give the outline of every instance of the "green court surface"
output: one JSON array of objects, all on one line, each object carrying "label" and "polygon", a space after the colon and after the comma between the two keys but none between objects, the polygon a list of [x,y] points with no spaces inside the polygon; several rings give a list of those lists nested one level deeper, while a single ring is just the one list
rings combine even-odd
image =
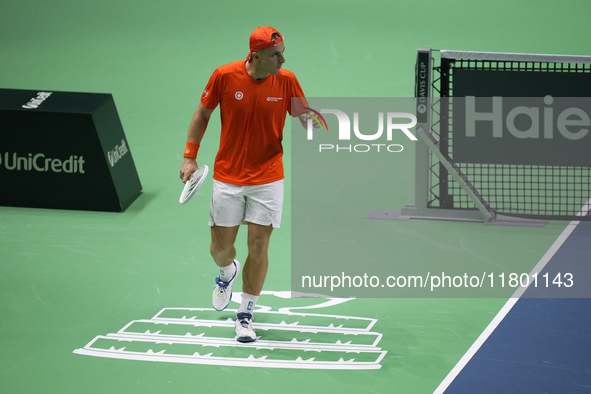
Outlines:
[{"label": "green court surface", "polygon": [[[152,318],[165,308],[211,308],[211,291],[217,271],[209,255],[208,209],[211,177],[187,206],[177,203],[182,186],[178,177],[188,124],[209,76],[217,66],[247,57],[249,33],[259,25],[272,25],[286,37],[285,68],[294,72],[309,97],[412,97],[417,47],[460,50],[590,55],[589,1],[543,2],[528,0],[485,2],[462,1],[299,1],[295,2],[113,1],[94,2],[65,0],[48,2],[26,1],[0,2],[0,88],[108,93],[113,95],[143,187],[143,194],[123,214],[0,207],[0,393],[189,393],[237,391],[249,393],[317,393],[331,391],[342,393],[432,393],[503,305],[507,299],[378,298],[357,299],[309,312],[328,315],[375,319],[371,332],[381,334],[377,347],[386,352],[377,369],[357,370],[299,369],[130,360],[75,354],[96,337],[116,333],[132,321]],[[439,259],[443,265],[459,260],[510,268],[513,261],[533,268],[566,226],[566,222],[552,221],[542,228],[490,226],[472,223],[412,220],[379,222],[384,232],[390,232],[396,259]],[[265,286],[266,291],[284,292],[290,290],[291,229],[290,180],[287,176],[284,217],[281,228],[274,232],[270,253],[271,265]],[[414,201],[414,153],[410,144],[392,168],[390,205],[373,208],[396,210]],[[212,165],[219,137],[219,117],[216,109],[201,147],[199,163]],[[269,296],[261,297],[275,308],[306,306],[307,301]],[[290,174],[290,122],[285,123],[286,171]],[[238,259],[245,260],[245,228],[237,239]],[[229,348],[224,355],[245,355],[248,351]],[[134,345],[146,352],[160,348]],[[233,313],[220,312],[220,323]],[[227,328],[227,338],[233,337],[233,329]],[[11,186],[2,183],[0,193]]]}]

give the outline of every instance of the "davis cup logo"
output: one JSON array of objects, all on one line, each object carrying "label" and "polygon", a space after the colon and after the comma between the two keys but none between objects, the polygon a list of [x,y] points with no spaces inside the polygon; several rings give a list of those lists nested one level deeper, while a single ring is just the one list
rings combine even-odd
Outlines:
[{"label": "davis cup logo", "polygon": [[238,100],[241,100],[243,97],[243,93],[241,91],[237,91],[235,94],[235,98]]},{"label": "davis cup logo", "polygon": [[[240,343],[233,338],[235,309],[228,309],[223,314],[210,308],[164,308],[151,318],[131,321],[117,332],[97,336],[82,348],[74,350],[76,354],[99,357],[144,361],[226,366],[298,369],[371,370],[381,369],[381,362],[388,352],[379,346],[383,334],[373,331],[378,319],[327,313],[332,307],[355,299],[329,298],[308,298],[311,305],[290,306],[291,291],[263,291],[259,300],[266,305],[257,305],[254,313],[261,318],[252,325],[262,337],[251,343]],[[241,303],[241,293],[235,291],[231,296],[235,306]]]}]

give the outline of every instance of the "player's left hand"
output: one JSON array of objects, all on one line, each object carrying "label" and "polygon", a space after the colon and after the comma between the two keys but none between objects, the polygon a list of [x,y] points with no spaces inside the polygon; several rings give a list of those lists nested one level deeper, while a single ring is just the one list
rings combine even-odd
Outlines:
[{"label": "player's left hand", "polygon": [[317,129],[321,127],[321,126],[315,118],[308,113],[305,113],[301,115],[300,114],[299,119],[303,128],[307,130],[307,125],[308,119],[311,119],[312,121],[313,128]]}]

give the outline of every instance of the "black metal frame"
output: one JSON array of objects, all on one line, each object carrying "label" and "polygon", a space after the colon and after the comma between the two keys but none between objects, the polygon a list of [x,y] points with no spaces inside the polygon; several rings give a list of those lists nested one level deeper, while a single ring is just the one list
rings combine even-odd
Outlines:
[{"label": "black metal frame", "polygon": [[[453,112],[453,70],[458,69],[522,71],[535,72],[591,72],[591,64],[511,61],[473,60],[442,58],[440,66],[432,68],[439,77],[433,77],[432,88],[439,93],[441,99],[433,98],[434,102],[431,106],[432,113],[440,118],[431,125],[431,132],[439,138],[438,148],[447,160],[459,167],[477,188],[494,212],[504,215],[540,219],[573,220],[591,220],[591,216],[576,216],[583,205],[587,204],[591,195],[591,168],[573,167],[558,167],[527,165],[506,165],[459,163],[453,162],[453,124],[449,123]],[[429,208],[456,209],[474,209],[474,204],[449,174],[448,170],[431,154],[430,173],[430,195],[428,203]]]}]

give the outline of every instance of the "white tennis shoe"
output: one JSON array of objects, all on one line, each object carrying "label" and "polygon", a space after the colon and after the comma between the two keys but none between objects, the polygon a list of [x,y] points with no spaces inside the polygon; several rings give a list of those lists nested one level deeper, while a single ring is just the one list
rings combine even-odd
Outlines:
[{"label": "white tennis shoe", "polygon": [[242,342],[252,342],[256,340],[256,334],[252,326],[252,314],[248,313],[241,312],[237,313],[237,317],[235,323],[235,327],[236,337],[237,341]]},{"label": "white tennis shoe", "polygon": [[213,306],[215,310],[220,311],[224,310],[229,304],[231,300],[232,294],[232,286],[234,281],[238,275],[240,268],[240,264],[236,259],[233,262],[236,268],[234,275],[229,282],[223,282],[218,275],[215,279],[216,284],[213,289],[212,300]]}]

